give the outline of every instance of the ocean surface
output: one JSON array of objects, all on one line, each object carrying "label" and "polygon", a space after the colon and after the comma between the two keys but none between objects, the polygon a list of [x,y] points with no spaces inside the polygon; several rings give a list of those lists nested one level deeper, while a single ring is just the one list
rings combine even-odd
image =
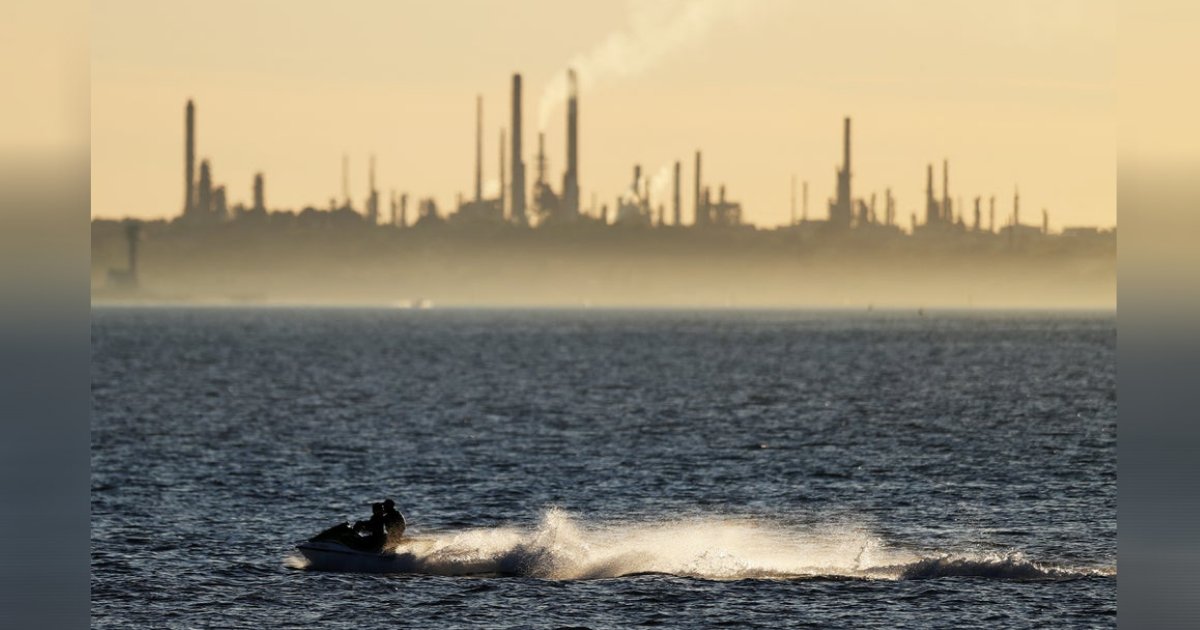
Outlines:
[{"label": "ocean surface", "polygon": [[[1113,313],[965,312],[961,313],[592,311],[96,308],[92,317],[92,623],[95,628],[441,628],[772,627],[927,628],[1116,627],[1116,327]],[[407,573],[380,575],[307,570],[294,545],[333,524],[369,516],[369,501],[393,496],[423,547],[404,556]]]}]

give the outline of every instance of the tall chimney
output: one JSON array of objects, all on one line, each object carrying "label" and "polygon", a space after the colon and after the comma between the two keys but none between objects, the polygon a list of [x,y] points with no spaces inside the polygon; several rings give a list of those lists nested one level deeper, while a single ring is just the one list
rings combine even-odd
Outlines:
[{"label": "tall chimney", "polygon": [[941,213],[937,207],[934,195],[934,167],[932,163],[928,163],[927,168],[926,205],[927,205],[925,222],[927,225],[933,223],[941,218]]},{"label": "tall chimney", "polygon": [[706,224],[705,218],[706,208],[703,200],[701,196],[702,184],[702,172],[701,168],[702,164],[701,152],[698,149],[695,153],[695,180],[694,185],[695,207],[695,212],[694,225],[699,226]]},{"label": "tall chimney", "polygon": [[991,195],[989,201],[989,226],[988,231],[995,233],[995,195]]},{"label": "tall chimney", "polygon": [[476,128],[475,167],[475,201],[478,202],[482,200],[482,100],[482,95],[477,95]]},{"label": "tall chimney", "polygon": [[184,214],[187,214],[193,210],[195,205],[195,167],[194,134],[195,118],[193,101],[189,99],[186,106],[185,125],[185,193]]},{"label": "tall chimney", "polygon": [[1014,226],[1020,224],[1019,211],[1019,191],[1015,186],[1014,191],[1014,199],[1013,222]]},{"label": "tall chimney", "polygon": [[506,141],[506,136],[505,129],[501,128],[500,132],[499,147],[499,196],[500,214],[502,218],[505,216],[506,187],[506,165],[505,161]]},{"label": "tall chimney", "polygon": [[511,132],[512,137],[511,164],[512,171],[511,180],[511,214],[514,221],[522,225],[527,225],[525,190],[525,168],[522,158],[521,74],[514,74],[512,79]]},{"label": "tall chimney", "polygon": [[844,120],[844,134],[843,163],[842,168],[837,171],[837,196],[834,207],[830,211],[830,220],[832,224],[844,228],[849,228],[852,222],[853,208],[851,189],[852,166],[851,159],[851,118],[847,116]]},{"label": "tall chimney", "polygon": [[349,171],[348,154],[343,154],[342,175],[342,188],[344,204],[348,207],[351,205],[349,190],[349,184],[348,180],[349,176]]},{"label": "tall chimney", "polygon": [[804,221],[808,221],[808,182],[805,180],[802,185],[802,217]]},{"label": "tall chimney", "polygon": [[197,210],[206,215],[212,212],[212,190],[211,169],[207,159],[200,161],[199,176],[199,188],[197,194]]},{"label": "tall chimney", "polygon": [[943,167],[943,193],[942,216],[945,221],[952,222],[953,218],[952,213],[952,209],[948,192],[948,160],[944,158]]},{"label": "tall chimney", "polygon": [[673,194],[672,198],[673,224],[677,226],[682,225],[681,194],[681,161],[677,160],[674,164],[673,175]]},{"label": "tall chimney", "polygon": [[253,187],[254,205],[253,209],[256,211],[265,211],[264,192],[264,182],[262,173],[260,172],[255,174]]},{"label": "tall chimney", "polygon": [[567,168],[564,175],[563,196],[563,208],[568,216],[577,215],[579,210],[579,197],[577,164],[578,142],[577,132],[578,122],[578,101],[576,75],[573,69],[568,69],[568,76],[569,93],[567,107]]},{"label": "tall chimney", "polygon": [[375,157],[372,153],[369,158],[369,190],[367,204],[367,219],[369,224],[374,225],[378,224],[379,210],[379,195],[375,185]]},{"label": "tall chimney", "polygon": [[843,167],[848,180],[851,173],[851,120],[849,116],[844,119],[844,144]]}]

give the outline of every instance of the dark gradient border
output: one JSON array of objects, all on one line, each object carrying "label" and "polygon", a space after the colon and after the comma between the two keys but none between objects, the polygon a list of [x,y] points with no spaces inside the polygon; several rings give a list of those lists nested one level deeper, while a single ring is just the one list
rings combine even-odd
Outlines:
[{"label": "dark gradient border", "polygon": [[1200,272],[1200,247],[1200,123],[1200,90],[1193,78],[1200,75],[1200,55],[1194,34],[1200,25],[1200,6],[1189,0],[1154,0],[1150,2],[1121,2],[1119,9],[1118,92],[1118,210],[1120,226],[1118,240],[1118,521],[1119,543],[1118,624],[1130,628],[1200,628],[1200,488],[1200,412],[1197,407],[1200,384]]},{"label": "dark gradient border", "polygon": [[[91,5],[82,0],[39,2],[20,0],[5,5],[3,33],[26,33],[16,38],[0,37],[0,53],[19,78],[5,74],[5,104],[0,106],[0,305],[0,521],[3,559],[0,563],[0,628],[88,627],[90,618],[89,498],[90,478],[89,208],[90,52],[86,41]],[[33,40],[46,50],[13,50],[12,42]],[[19,146],[12,144],[12,138],[33,138]]]}]

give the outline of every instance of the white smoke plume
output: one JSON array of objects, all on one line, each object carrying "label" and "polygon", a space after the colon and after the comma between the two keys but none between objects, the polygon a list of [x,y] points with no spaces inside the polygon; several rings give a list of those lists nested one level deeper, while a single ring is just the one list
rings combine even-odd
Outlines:
[{"label": "white smoke plume", "polygon": [[485,198],[494,198],[500,196],[501,190],[500,180],[497,178],[489,178],[484,180],[482,188],[482,193]]},{"label": "white smoke plume", "polygon": [[[719,23],[746,12],[757,3],[741,0],[677,0],[670,2],[655,0],[630,0],[629,5],[629,23],[626,29],[612,32],[590,51],[574,56],[566,66],[576,71],[579,90],[591,91],[605,84],[644,73],[673,55],[700,42],[711,33]],[[540,95],[538,112],[539,130],[545,130],[552,114],[565,103],[569,92],[565,69],[553,78]]]},{"label": "white smoke plume", "polygon": [[651,198],[655,205],[662,204],[670,206],[668,197],[671,192],[671,186],[673,171],[673,162],[668,162],[661,166],[655,174],[650,179],[650,192]]}]

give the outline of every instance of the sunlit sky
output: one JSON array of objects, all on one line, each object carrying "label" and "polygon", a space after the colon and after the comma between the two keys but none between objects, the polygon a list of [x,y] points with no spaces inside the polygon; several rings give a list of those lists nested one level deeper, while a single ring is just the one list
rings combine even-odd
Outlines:
[{"label": "sunlit sky", "polygon": [[[561,2],[550,0],[423,2],[399,0],[162,2],[155,0],[106,0],[92,5],[92,215],[170,218],[183,204],[184,105],[189,97],[197,103],[197,156],[211,160],[215,182],[227,185],[230,203],[250,202],[253,173],[265,173],[267,205],[274,210],[324,206],[341,191],[342,154],[350,155],[352,199],[360,209],[367,192],[367,156],[376,155],[378,189],[434,197],[445,210],[473,190],[475,96],[484,95],[484,180],[498,177],[498,135],[508,125],[510,76],[521,71],[525,82],[525,162],[532,182],[539,112],[545,89],[572,64],[581,67],[579,180],[585,209],[594,195],[607,204],[628,187],[635,162],[652,175],[678,159],[684,161],[684,218],[691,221],[692,152],[703,149],[705,180],[744,204],[746,219],[764,227],[788,222],[791,174],[809,182],[811,218],[824,218],[841,156],[841,117],[854,118],[854,196],[893,190],[904,227],[911,212],[923,213],[926,163],[950,160],[951,195],[969,205],[976,194],[997,198],[997,223],[1010,211],[1014,186],[1020,185],[1023,221],[1034,224],[1046,207],[1052,226],[1116,223],[1115,0],[990,1],[937,0]],[[564,166],[565,114],[562,106],[548,108],[546,136],[551,182],[558,188]]]}]

